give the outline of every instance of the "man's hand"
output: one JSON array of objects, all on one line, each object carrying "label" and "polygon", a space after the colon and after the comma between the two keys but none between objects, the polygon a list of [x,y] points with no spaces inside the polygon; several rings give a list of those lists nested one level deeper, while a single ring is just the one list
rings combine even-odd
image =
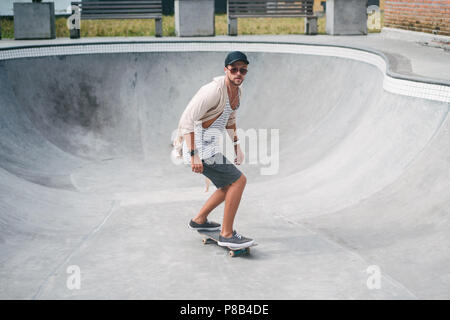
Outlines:
[{"label": "man's hand", "polygon": [[239,165],[244,162],[245,156],[241,149],[239,145],[236,145],[235,148],[235,152],[236,154],[235,159],[234,161],[236,165]]},{"label": "man's hand", "polygon": [[191,167],[192,171],[198,173],[202,173],[203,171],[203,165],[201,160],[198,155],[198,154],[193,155],[195,156],[191,156]]}]

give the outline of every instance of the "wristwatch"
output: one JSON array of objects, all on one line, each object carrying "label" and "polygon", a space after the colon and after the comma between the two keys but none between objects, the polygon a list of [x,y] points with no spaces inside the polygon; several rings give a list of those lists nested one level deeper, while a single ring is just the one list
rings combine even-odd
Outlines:
[{"label": "wristwatch", "polygon": [[190,152],[190,156],[194,156],[197,152],[198,154],[198,150],[197,149],[194,149],[189,151]]}]

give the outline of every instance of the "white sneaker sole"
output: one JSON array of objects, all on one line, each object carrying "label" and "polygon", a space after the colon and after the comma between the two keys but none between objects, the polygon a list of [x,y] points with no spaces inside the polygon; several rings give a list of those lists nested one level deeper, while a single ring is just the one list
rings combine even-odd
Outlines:
[{"label": "white sneaker sole", "polygon": [[221,230],[221,226],[216,227],[212,228],[195,228],[189,225],[188,226],[189,228],[193,230],[204,231],[216,231]]},{"label": "white sneaker sole", "polygon": [[240,243],[222,242],[218,241],[217,244],[220,246],[228,247],[232,249],[241,249],[249,247],[253,245],[254,244],[254,240],[252,240],[244,243]]}]

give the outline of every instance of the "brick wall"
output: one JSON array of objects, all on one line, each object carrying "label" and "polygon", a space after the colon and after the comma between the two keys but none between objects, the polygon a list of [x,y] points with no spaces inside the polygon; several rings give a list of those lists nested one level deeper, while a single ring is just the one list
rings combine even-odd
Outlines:
[{"label": "brick wall", "polygon": [[384,26],[422,32],[432,33],[442,35],[450,36],[450,0],[384,0]]}]

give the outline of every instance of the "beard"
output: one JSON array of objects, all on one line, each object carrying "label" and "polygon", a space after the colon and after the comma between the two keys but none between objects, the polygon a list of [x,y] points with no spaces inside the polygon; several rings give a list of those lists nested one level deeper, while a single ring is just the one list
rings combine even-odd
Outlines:
[{"label": "beard", "polygon": [[243,83],[244,79],[244,77],[237,77],[239,76],[233,77],[232,73],[226,72],[225,76],[226,76],[228,82],[233,86],[238,87]]},{"label": "beard", "polygon": [[230,79],[229,79],[231,83],[232,83],[236,86],[240,86],[238,85],[242,84],[243,80],[243,78],[235,78],[234,80]]}]

